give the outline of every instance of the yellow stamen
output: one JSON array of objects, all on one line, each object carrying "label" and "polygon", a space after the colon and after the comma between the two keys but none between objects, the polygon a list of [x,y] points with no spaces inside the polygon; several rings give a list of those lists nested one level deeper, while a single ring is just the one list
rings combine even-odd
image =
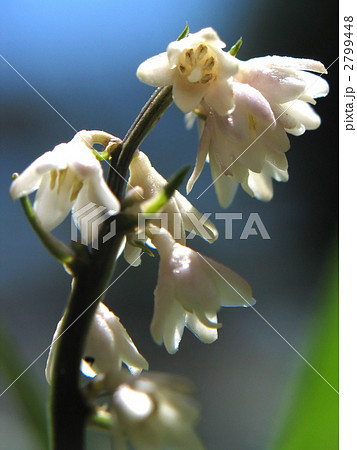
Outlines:
[{"label": "yellow stamen", "polygon": [[71,194],[70,199],[70,201],[73,201],[77,198],[78,194],[83,186],[83,182],[77,179],[73,185]]},{"label": "yellow stamen", "polygon": [[50,189],[52,190],[54,189],[57,177],[57,172],[56,170],[52,170],[50,173]]}]

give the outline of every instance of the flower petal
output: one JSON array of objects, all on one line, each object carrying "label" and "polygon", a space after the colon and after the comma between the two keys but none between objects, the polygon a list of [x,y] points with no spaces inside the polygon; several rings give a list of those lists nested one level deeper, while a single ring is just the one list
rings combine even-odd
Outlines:
[{"label": "flower petal", "polygon": [[233,95],[233,88],[232,83],[226,80],[221,80],[223,81],[215,80],[209,87],[209,88],[205,94],[205,100],[207,104],[215,110],[218,114],[223,116],[231,113],[234,109],[235,105]]},{"label": "flower petal", "polygon": [[210,154],[210,162],[212,177],[217,197],[219,203],[222,208],[227,208],[231,204],[233,200],[238,187],[238,184],[229,176],[222,174],[222,172],[216,161],[214,154]]},{"label": "flower petal", "polygon": [[203,97],[207,91],[207,85],[198,85],[194,83],[191,83],[180,78],[176,77],[174,81],[173,88],[173,97],[174,101],[180,110],[187,113],[195,109],[195,108],[200,102]]},{"label": "flower petal", "polygon": [[271,200],[273,196],[273,185],[271,177],[266,175],[264,172],[258,173],[253,172],[249,170],[248,185],[254,195],[258,199],[267,202]]},{"label": "flower petal", "polygon": [[165,322],[168,314],[169,314],[172,307],[172,303],[174,302],[173,295],[173,284],[170,276],[166,274],[165,270],[160,266],[157,285],[154,292],[155,300],[154,309],[154,313],[150,328],[152,336],[154,340],[158,345],[162,345],[164,341]]},{"label": "flower petal", "polygon": [[295,135],[299,135],[303,134],[307,130],[312,130],[316,129],[320,126],[321,122],[320,116],[318,115],[310,105],[305,102],[300,100],[297,100],[289,104],[281,105],[287,108],[287,114],[292,117],[293,117],[296,122],[296,126],[293,128],[287,128],[286,131],[291,134]]},{"label": "flower petal", "polygon": [[[203,324],[197,317],[197,316],[191,313],[186,313],[186,325],[189,330],[199,339],[203,342],[208,344],[213,342],[218,339],[218,335],[217,328],[208,327]],[[216,315],[215,320],[217,323],[217,317]],[[214,319],[212,317],[212,322]]]},{"label": "flower petal", "polygon": [[205,164],[208,152],[211,139],[210,127],[209,122],[210,118],[208,117],[201,137],[199,145],[197,154],[195,167],[193,172],[187,183],[186,189],[187,195],[191,191],[194,185],[202,171]]},{"label": "flower petal", "polygon": [[268,56],[260,58],[256,58],[250,61],[259,61],[259,63],[279,67],[290,69],[310,71],[325,74],[327,73],[327,71],[322,63],[319,61],[303,58],[298,58],[282,56],[275,56]]},{"label": "flower petal", "polygon": [[135,372],[137,373],[144,369],[148,370],[149,366],[146,360],[138,351],[129,335],[117,316],[112,313],[106,306],[101,303],[98,306],[98,312],[103,318],[111,329],[116,347],[119,357],[128,367],[131,372]]},{"label": "flower petal", "polygon": [[[59,190],[55,187],[51,189],[50,185],[51,181],[50,173],[46,173],[42,178],[42,180],[36,195],[33,208],[42,226],[45,230],[50,231],[57,226],[63,221],[70,211],[73,203],[70,198],[70,194],[64,186],[61,186]],[[68,179],[68,174],[65,175]]]},{"label": "flower petal", "polygon": [[248,74],[246,82],[262,93],[267,98],[271,101],[278,103],[284,103],[295,99],[304,93],[306,86],[304,79],[299,74],[299,73],[290,69],[283,69],[275,67],[269,68],[264,66],[262,67],[252,67]]},{"label": "flower petal", "polygon": [[58,158],[52,154],[54,152],[46,152],[38,158],[17,177],[12,183],[10,189],[10,194],[13,200],[29,194],[36,190],[39,186],[41,181],[42,176],[46,173],[58,168]]},{"label": "flower petal", "polygon": [[118,199],[112,192],[104,179],[103,174],[99,173],[85,181],[83,187],[81,191],[86,192],[88,200],[98,205],[104,206],[110,215],[118,214],[120,210],[120,204]]},{"label": "flower petal", "polygon": [[185,319],[186,315],[184,310],[180,304],[176,301],[171,302],[171,307],[165,319],[164,334],[164,343],[165,347],[170,354],[173,354],[177,352],[183,334],[185,323]]},{"label": "flower petal", "polygon": [[242,306],[247,307],[255,304],[255,301],[252,297],[252,291],[250,285],[242,277],[232,270],[222,264],[217,262],[206,256],[203,257],[206,267],[206,271],[215,279],[215,283],[219,290],[219,301],[222,306]]},{"label": "flower petal", "polygon": [[316,98],[325,97],[329,92],[329,85],[327,81],[320,76],[306,72],[301,72],[300,76],[301,75],[305,81],[306,87],[304,95],[308,96],[314,99]]},{"label": "flower petal", "polygon": [[167,54],[168,53],[164,52],[152,57],[141,63],[137,70],[136,74],[139,79],[143,82],[152,86],[167,86],[173,84],[174,74],[173,70],[170,68]]},{"label": "flower petal", "polygon": [[218,237],[218,232],[216,228],[211,221],[207,219],[202,221],[203,215],[181,194],[177,191],[174,195],[176,201],[178,205],[178,209],[182,211],[182,218],[184,227],[188,232],[196,234],[200,236],[204,239],[211,243],[213,243]]},{"label": "flower petal", "polygon": [[140,256],[142,251],[140,248],[133,245],[128,242],[127,242],[125,246],[124,253],[124,257],[127,262],[131,265],[135,267],[139,266],[141,263],[141,258]]}]

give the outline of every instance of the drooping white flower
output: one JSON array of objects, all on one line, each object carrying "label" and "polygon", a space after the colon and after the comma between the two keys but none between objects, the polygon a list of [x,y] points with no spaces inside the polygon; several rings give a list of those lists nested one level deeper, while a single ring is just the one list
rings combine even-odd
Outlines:
[{"label": "drooping white flower", "polygon": [[151,332],[154,339],[159,345],[164,344],[169,353],[175,353],[178,349],[185,326],[191,330],[202,342],[211,343],[218,338],[217,329],[220,326],[217,322],[217,313],[222,306],[250,306],[255,303],[250,287],[244,279],[227,267],[176,242],[167,230],[150,227],[151,233],[150,238],[160,254],[160,265],[157,285],[155,291],[155,301],[154,314],[151,326]]},{"label": "drooping white flower", "polygon": [[[74,217],[91,203],[98,206],[103,206],[108,214],[117,214],[121,208],[119,202],[107,185],[104,178],[102,166],[93,153],[91,149],[95,143],[102,143],[110,139],[108,134],[100,131],[92,131],[82,130],[76,134],[70,142],[57,145],[53,150],[47,152],[38,158],[19,176],[13,182],[10,188],[10,194],[13,199],[19,198],[38,189],[34,203],[34,210],[43,228],[50,231],[61,223],[72,209]],[[80,216],[77,221],[81,226]],[[92,240],[90,235],[88,241]]]},{"label": "drooping white flower", "polygon": [[202,99],[219,114],[225,115],[234,108],[232,96],[231,77],[238,72],[238,63],[235,57],[222,50],[225,46],[216,33],[212,28],[205,28],[200,31],[189,35],[181,40],[172,42],[167,46],[167,51],[144,61],[137,70],[137,75],[140,80],[152,86],[173,86],[173,99],[177,106],[185,113],[191,111],[200,104]]},{"label": "drooping white flower", "polygon": [[165,375],[154,375],[147,377],[131,378],[119,385],[113,395],[113,408],[114,430],[118,448],[126,448],[126,442],[130,441],[136,450],[150,450],[175,449],[202,450],[203,446],[193,428],[199,417],[199,410],[194,400],[191,386],[179,378]]},{"label": "drooping white flower", "polygon": [[267,56],[246,61],[239,61],[240,70],[236,77],[238,81],[248,84],[261,92],[264,97],[268,100],[277,119],[287,132],[294,135],[301,135],[307,130],[315,130],[322,121],[309,104],[316,104],[315,98],[325,97],[329,91],[329,84],[320,76],[309,72],[315,72],[321,74],[326,74],[327,70],[321,62],[315,60],[289,57],[273,56]]},{"label": "drooping white flower", "polygon": [[218,199],[222,207],[228,206],[233,199],[237,186],[239,182],[249,194],[254,195],[254,190],[249,186],[248,179],[250,172],[260,173],[268,161],[273,161],[280,170],[287,170],[287,161],[284,153],[289,149],[289,142],[283,127],[275,121],[275,117],[268,102],[259,91],[246,84],[234,82],[234,96],[236,107],[232,114],[224,117],[218,115],[213,111],[209,109],[201,137],[195,169],[187,184],[187,192],[191,190],[202,170],[207,157],[209,157],[212,175]]},{"label": "drooping white flower", "polygon": [[[97,374],[103,374],[108,380],[112,377],[116,377],[117,372],[121,369],[122,363],[126,364],[131,372],[135,374],[139,373],[144,369],[148,370],[148,364],[146,360],[138,351],[132,340],[116,315],[107,308],[103,303],[99,303],[88,334],[86,338],[85,348],[83,354],[82,372],[88,376],[93,376]],[[46,378],[50,384],[52,376],[53,362],[58,340],[61,332],[65,332],[65,330],[61,330],[62,318],[57,327],[53,339],[46,366]]]},{"label": "drooping white flower", "polygon": [[[183,195],[176,191],[160,212],[160,217],[156,219],[152,218],[151,222],[163,227],[167,228],[176,241],[185,244],[186,240],[186,231],[197,234],[211,243],[217,239],[218,235],[216,227],[191,204]],[[142,151],[137,151],[130,165],[130,177],[128,183],[129,186],[139,186],[141,189],[142,199],[148,200],[154,196],[165,186],[167,182],[152,166],[148,157]],[[128,262],[134,265],[140,264],[140,260],[138,256],[140,253],[140,248],[132,246],[129,241],[126,246],[124,255]]]},{"label": "drooping white flower", "polygon": [[328,94],[328,83],[320,77],[304,71],[308,70],[326,74],[324,66],[318,61],[272,56],[274,57],[256,58],[246,62],[239,61],[239,71],[234,78],[233,89],[235,105],[234,111],[225,117],[218,116],[212,108],[206,108],[202,104],[198,110],[200,117],[206,116],[206,120],[199,119],[199,125],[201,138],[194,171],[187,185],[187,193],[191,190],[202,170],[207,156],[211,166],[212,176],[219,201],[222,207],[228,206],[234,198],[238,182],[251,195],[266,201],[271,199],[273,195],[272,178],[278,181],[288,181],[288,164],[284,153],[289,149],[290,143],[286,133],[297,135],[301,134],[307,129],[315,129],[320,125],[320,119],[308,103],[316,103],[314,99]]}]

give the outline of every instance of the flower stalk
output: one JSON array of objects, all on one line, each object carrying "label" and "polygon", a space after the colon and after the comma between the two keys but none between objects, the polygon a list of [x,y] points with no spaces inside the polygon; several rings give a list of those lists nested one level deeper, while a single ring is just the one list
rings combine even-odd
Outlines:
[{"label": "flower stalk", "polygon": [[[89,254],[88,250],[81,252],[81,256],[74,261],[74,275],[72,291],[68,300],[60,332],[53,364],[53,376],[51,387],[50,403],[52,432],[52,450],[79,450],[84,449],[84,443],[85,427],[88,419],[93,413],[89,407],[79,387],[79,377],[81,360],[86,338],[98,304],[103,299],[114,271],[118,249],[125,235],[133,226],[132,219],[122,214],[115,216],[116,230],[116,236],[104,243],[101,238],[106,232],[106,223],[102,228],[99,240],[99,249]],[[121,200],[123,194],[128,168],[135,151],[172,102],[172,87],[158,88],[142,110],[125,137],[122,143],[117,144],[117,149],[112,154],[111,168],[108,175],[108,184],[114,194]]]},{"label": "flower stalk", "polygon": [[72,265],[73,265],[75,256],[72,250],[61,241],[55,238],[52,234],[47,231],[43,229],[36,215],[33,210],[29,197],[25,195],[19,199],[24,212],[27,219],[37,235],[45,247],[49,252],[53,256],[65,266],[66,270],[72,273],[73,270]]},{"label": "flower stalk", "polygon": [[124,138],[122,143],[118,149],[119,151],[113,155],[111,165],[108,176],[108,185],[120,201],[123,196],[126,181],[126,177],[130,163],[136,150],[148,134],[154,127],[172,102],[172,86],[166,86],[168,87],[158,88],[153,94],[143,108]]}]

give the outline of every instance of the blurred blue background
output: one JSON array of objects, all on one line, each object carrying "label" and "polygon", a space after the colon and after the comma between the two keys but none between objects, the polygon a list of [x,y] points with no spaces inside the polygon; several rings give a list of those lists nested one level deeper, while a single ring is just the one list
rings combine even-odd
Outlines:
[{"label": "blurred blue background", "polygon": [[[193,33],[206,26],[214,27],[228,48],[242,35],[244,41],[238,57],[244,59],[272,54],[314,58],[329,66],[337,57],[337,2],[312,1],[286,2],[281,0],[263,1],[196,0],[188,1],[25,1],[3,2],[1,10],[0,53],[71,125],[67,123],[0,57],[1,233],[1,321],[18,347],[25,367],[49,346],[70,287],[70,278],[44,250],[24,218],[19,203],[10,201],[8,190],[13,172],[20,172],[37,157],[57,144],[71,140],[75,129],[101,129],[122,137],[153,90],[135,79],[136,68],[144,59],[160,52],[181,33],[187,21]],[[302,354],[310,348],[306,334],[310,330],[312,317],[320,317],[325,301],[319,293],[326,280],[323,275],[337,229],[337,160],[338,152],[337,119],[338,65],[334,63],[327,76],[331,89],[329,96],[318,101],[316,109],[323,119],[321,127],[298,138],[291,137],[291,149],[288,153],[290,179],[288,183],[275,183],[275,196],[270,203],[264,204],[239,191],[229,211],[243,213],[243,220],[233,222],[234,240],[220,240],[212,246],[196,238],[190,245],[239,272],[252,284],[257,310]],[[151,369],[180,373],[191,378],[197,385],[203,413],[199,429],[208,449],[232,449],[255,450],[267,448],[281,408],[294,385],[296,374],[305,364],[292,350],[252,309],[223,309],[219,317],[223,325],[218,342],[208,346],[201,343],[186,331],[178,353],[172,357],[152,342],[149,332],[158,262],[145,257],[142,267],[130,270],[108,293],[106,302],[121,318],[141,353],[149,360]],[[186,164],[194,165],[198,141],[196,130],[186,131],[181,111],[173,105],[141,147],[149,156],[158,171],[167,177]],[[17,399],[10,388],[0,399],[1,449],[38,448],[30,433]],[[212,182],[207,166],[189,198],[201,212],[221,212],[212,187],[196,202],[196,197]],[[250,212],[258,212],[271,237],[269,241],[253,235],[246,240],[238,239]],[[35,377],[45,398],[47,386],[43,375],[46,359],[43,355],[25,376]],[[67,220],[55,233],[65,241],[69,240],[71,224]],[[106,448],[101,436],[90,432],[91,448]],[[331,388],[321,380],[320,389],[329,396]],[[8,380],[0,374],[0,391],[8,385]],[[216,225],[223,236],[224,223],[217,220]],[[118,273],[126,267],[126,262],[120,261]],[[315,367],[324,375],[324,366]]]}]

